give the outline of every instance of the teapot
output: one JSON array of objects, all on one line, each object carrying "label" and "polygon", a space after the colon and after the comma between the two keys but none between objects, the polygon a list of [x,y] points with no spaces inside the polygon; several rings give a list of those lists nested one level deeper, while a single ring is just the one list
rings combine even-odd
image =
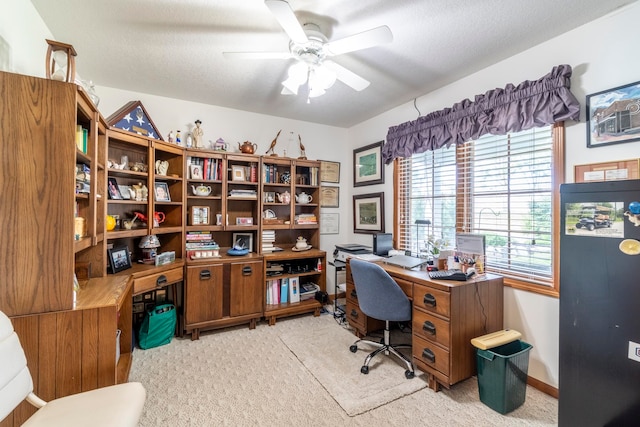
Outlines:
[{"label": "teapot", "polygon": [[238,146],[241,152],[247,154],[253,154],[257,148],[257,144],[249,142],[250,141],[245,141],[241,146],[239,142],[238,141]]},{"label": "teapot", "polygon": [[215,143],[213,146],[213,149],[217,151],[228,151],[228,143],[227,143],[221,138],[219,138]]},{"label": "teapot", "polygon": [[299,236],[297,239],[295,247],[298,249],[306,249],[308,246],[307,240],[303,236]]},{"label": "teapot", "polygon": [[291,197],[288,191],[283,192],[285,193],[276,193],[277,198],[279,202],[285,204],[289,204],[291,200]]},{"label": "teapot", "polygon": [[297,203],[302,204],[304,204],[311,203],[312,199],[312,196],[305,193],[306,192],[302,192],[299,194],[295,195],[295,199]]},{"label": "teapot", "polygon": [[207,196],[211,193],[212,189],[211,186],[201,185],[196,186],[192,185],[191,184],[192,190],[194,195],[199,196]]}]

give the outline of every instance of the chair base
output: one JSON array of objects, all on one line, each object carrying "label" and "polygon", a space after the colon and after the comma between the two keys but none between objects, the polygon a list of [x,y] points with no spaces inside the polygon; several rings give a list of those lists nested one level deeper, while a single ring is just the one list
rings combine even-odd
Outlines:
[{"label": "chair base", "polygon": [[405,378],[410,379],[415,377],[415,373],[412,361],[400,352],[397,350],[404,348],[411,348],[411,345],[402,344],[400,345],[391,345],[389,341],[389,336],[390,334],[388,322],[386,322],[386,326],[384,332],[384,337],[382,341],[378,342],[365,339],[360,339],[350,346],[350,351],[354,353],[356,352],[358,348],[357,344],[361,342],[374,346],[378,348],[372,352],[366,357],[363,365],[361,368],[361,373],[365,374],[369,374],[369,364],[373,357],[383,352],[386,355],[395,355],[407,368],[405,371]]}]

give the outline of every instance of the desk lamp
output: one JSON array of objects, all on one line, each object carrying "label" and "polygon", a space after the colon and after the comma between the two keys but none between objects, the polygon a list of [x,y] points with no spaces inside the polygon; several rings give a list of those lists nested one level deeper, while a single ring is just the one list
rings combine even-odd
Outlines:
[{"label": "desk lamp", "polygon": [[155,258],[157,254],[158,249],[161,245],[159,240],[156,235],[147,235],[142,238],[138,247],[141,248],[143,253],[143,257],[142,262],[146,264],[151,264],[155,263]]}]

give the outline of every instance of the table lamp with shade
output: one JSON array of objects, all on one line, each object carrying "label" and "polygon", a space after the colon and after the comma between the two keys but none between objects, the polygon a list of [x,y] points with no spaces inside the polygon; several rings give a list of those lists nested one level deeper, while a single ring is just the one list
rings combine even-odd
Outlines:
[{"label": "table lamp with shade", "polygon": [[147,235],[142,238],[138,247],[142,249],[143,257],[141,261],[146,264],[151,264],[155,263],[155,258],[157,254],[158,249],[161,245],[159,240],[156,235]]}]

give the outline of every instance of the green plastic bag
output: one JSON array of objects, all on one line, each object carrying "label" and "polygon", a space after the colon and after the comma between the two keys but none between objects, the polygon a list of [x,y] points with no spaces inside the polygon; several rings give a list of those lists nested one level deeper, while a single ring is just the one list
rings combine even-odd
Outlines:
[{"label": "green plastic bag", "polygon": [[177,319],[175,306],[171,304],[163,304],[155,307],[146,314],[139,331],[138,336],[138,343],[141,349],[148,349],[164,345],[170,343],[174,335]]}]

